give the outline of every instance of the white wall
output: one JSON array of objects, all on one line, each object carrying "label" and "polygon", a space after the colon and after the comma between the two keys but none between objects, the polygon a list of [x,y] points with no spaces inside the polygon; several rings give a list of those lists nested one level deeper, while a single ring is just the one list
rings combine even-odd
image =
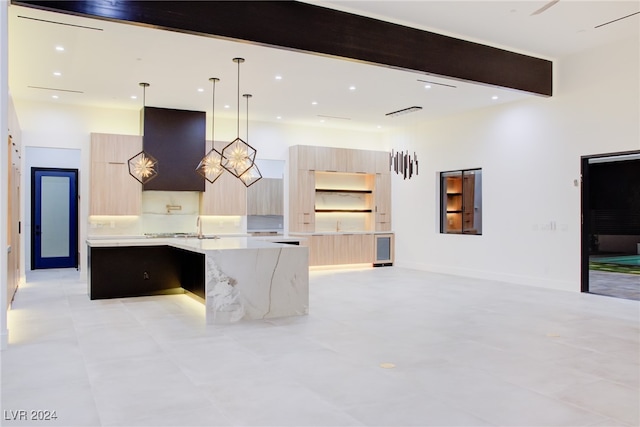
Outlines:
[{"label": "white wall", "polygon": [[2,0],[0,3],[0,141],[2,141],[0,148],[0,163],[3,177],[0,180],[0,202],[0,248],[2,248],[2,256],[0,256],[0,349],[6,349],[8,342],[7,319],[6,317],[7,307],[7,259],[6,250],[8,242],[8,231],[6,227],[8,216],[8,188],[6,184],[5,166],[8,161],[8,154],[4,142],[8,140],[8,44],[8,1]]},{"label": "white wall", "polygon": [[[573,182],[580,179],[580,156],[640,149],[639,109],[639,48],[637,38],[562,59],[555,64],[556,84],[553,98],[538,98],[417,125],[402,134],[387,135],[386,146],[417,152],[420,162],[420,175],[406,181],[396,178],[392,181],[393,201],[393,226],[396,233],[396,265],[573,291],[580,291],[580,188]],[[483,168],[483,236],[439,234],[439,203],[438,172],[475,167]]]}]

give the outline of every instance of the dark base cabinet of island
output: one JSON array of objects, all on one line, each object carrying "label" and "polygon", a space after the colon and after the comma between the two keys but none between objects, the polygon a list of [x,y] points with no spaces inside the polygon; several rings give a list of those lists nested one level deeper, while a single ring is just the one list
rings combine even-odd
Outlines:
[{"label": "dark base cabinet of island", "polygon": [[140,247],[88,247],[88,288],[90,300],[142,296],[163,295],[183,293],[187,290],[204,299],[204,254],[196,253],[166,246],[144,246]]}]

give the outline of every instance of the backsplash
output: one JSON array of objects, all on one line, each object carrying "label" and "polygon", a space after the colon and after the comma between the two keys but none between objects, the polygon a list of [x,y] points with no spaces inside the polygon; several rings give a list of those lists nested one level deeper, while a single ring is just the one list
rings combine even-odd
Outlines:
[{"label": "backsplash", "polygon": [[359,232],[372,230],[371,215],[367,213],[350,213],[346,214],[342,213],[317,213],[315,219],[315,228],[317,232]]},{"label": "backsplash", "polygon": [[[199,209],[199,192],[192,192],[145,191],[142,195],[142,216],[89,216],[88,236],[130,236],[159,233],[198,233],[197,221]],[[247,229],[246,216],[202,216],[202,234],[245,234]]]},{"label": "backsplash", "polygon": [[187,233],[196,232],[197,228],[196,224],[199,211],[199,192],[194,192],[145,191],[142,194],[142,213],[141,218],[142,234],[153,233]]}]

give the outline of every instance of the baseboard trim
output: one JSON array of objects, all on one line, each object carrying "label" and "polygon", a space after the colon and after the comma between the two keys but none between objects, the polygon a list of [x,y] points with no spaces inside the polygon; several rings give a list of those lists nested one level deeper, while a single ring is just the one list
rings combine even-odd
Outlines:
[{"label": "baseboard trim", "polygon": [[573,292],[580,292],[580,282],[578,279],[576,282],[535,277],[496,272],[485,271],[453,267],[440,266],[420,263],[406,262],[396,262],[396,266],[411,269],[443,274],[486,280],[490,280],[541,288]]}]

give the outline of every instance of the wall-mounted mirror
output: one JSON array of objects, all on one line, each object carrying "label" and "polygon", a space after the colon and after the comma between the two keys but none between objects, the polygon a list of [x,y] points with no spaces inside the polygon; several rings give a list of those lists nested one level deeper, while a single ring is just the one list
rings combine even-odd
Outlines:
[{"label": "wall-mounted mirror", "polygon": [[269,234],[278,234],[283,232],[284,216],[284,172],[285,162],[281,160],[276,160],[256,159],[256,163],[261,172],[263,178],[258,181],[247,189],[247,232],[254,234],[258,234],[262,233]]}]

